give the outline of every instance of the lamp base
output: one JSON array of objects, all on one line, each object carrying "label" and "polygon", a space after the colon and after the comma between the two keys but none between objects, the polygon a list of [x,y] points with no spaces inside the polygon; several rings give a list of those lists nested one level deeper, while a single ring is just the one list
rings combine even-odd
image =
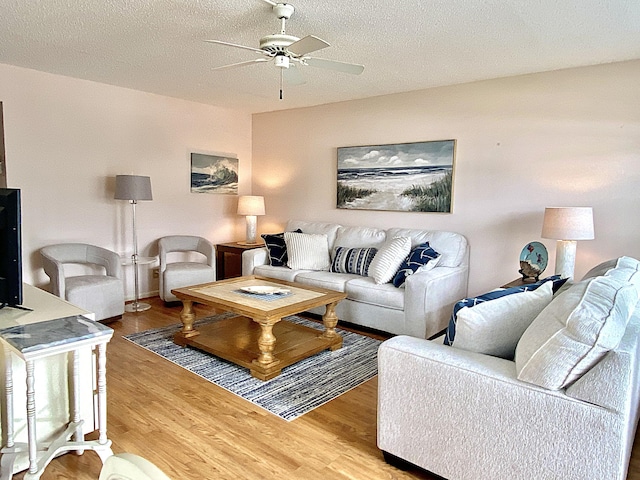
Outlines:
[{"label": "lamp base", "polygon": [[563,278],[573,278],[575,265],[577,242],[570,240],[557,240],[556,257],[556,266],[555,273]]},{"label": "lamp base", "polygon": [[125,311],[128,312],[139,312],[149,310],[151,307],[151,305],[143,302],[134,301],[125,305]]}]

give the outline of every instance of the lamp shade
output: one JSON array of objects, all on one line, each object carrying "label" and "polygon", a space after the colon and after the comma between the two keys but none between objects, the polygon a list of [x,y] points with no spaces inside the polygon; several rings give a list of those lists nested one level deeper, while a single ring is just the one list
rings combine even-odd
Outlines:
[{"label": "lamp shade", "polygon": [[150,177],[146,176],[128,175],[116,175],[116,185],[114,198],[122,200],[133,200],[137,201],[142,200],[152,200],[152,193]]},{"label": "lamp shade", "polygon": [[542,230],[542,237],[545,238],[561,240],[589,240],[594,239],[593,213],[591,207],[547,207],[545,211]]},{"label": "lamp shade", "polygon": [[238,204],[237,213],[239,215],[252,216],[265,215],[265,210],[264,197],[260,196],[240,196],[238,200]]}]

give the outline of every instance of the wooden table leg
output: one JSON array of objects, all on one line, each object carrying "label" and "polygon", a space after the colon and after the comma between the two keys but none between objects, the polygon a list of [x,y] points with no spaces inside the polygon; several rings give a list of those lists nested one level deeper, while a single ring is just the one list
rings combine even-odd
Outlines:
[{"label": "wooden table leg", "polygon": [[174,339],[175,342],[184,346],[185,344],[179,340],[196,336],[201,333],[193,328],[193,324],[196,316],[194,311],[193,302],[189,300],[182,300],[183,306],[180,316],[183,327],[181,331],[175,334]]},{"label": "wooden table leg", "polygon": [[260,322],[261,332],[260,336],[258,340],[258,345],[261,353],[255,361],[262,366],[269,366],[278,362],[277,358],[273,354],[276,342],[276,338],[273,332],[273,323],[265,322]]},{"label": "wooden table leg", "polygon": [[322,318],[325,329],[322,335],[323,338],[334,339],[335,343],[330,347],[330,350],[333,351],[338,349],[342,347],[342,337],[334,330],[338,322],[338,318],[335,312],[335,308],[338,302],[332,302],[334,303],[327,304],[325,313]]}]

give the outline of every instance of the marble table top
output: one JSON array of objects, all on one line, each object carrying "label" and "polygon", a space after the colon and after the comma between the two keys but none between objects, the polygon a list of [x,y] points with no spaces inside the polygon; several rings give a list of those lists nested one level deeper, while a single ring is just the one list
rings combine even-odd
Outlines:
[{"label": "marble table top", "polygon": [[112,329],[104,325],[88,319],[80,315],[66,317],[30,324],[14,326],[8,328],[0,329],[0,337],[18,351],[25,354],[48,349],[78,342],[84,340],[106,336],[111,337],[113,333]]}]

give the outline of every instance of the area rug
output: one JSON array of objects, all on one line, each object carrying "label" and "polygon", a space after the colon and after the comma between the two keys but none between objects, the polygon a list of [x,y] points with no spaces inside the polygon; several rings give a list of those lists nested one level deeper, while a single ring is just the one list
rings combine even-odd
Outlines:
[{"label": "area rug", "polygon": [[[335,329],[343,338],[343,347],[335,351],[326,350],[283,369],[280,375],[268,381],[262,381],[252,377],[247,369],[189,347],[184,348],[172,343],[173,336],[183,325],[178,325],[149,330],[124,336],[128,340],[163,357],[174,363],[286,420],[291,421],[354,388],[377,375],[377,351],[381,341],[339,328]],[[323,329],[322,324],[296,316],[290,316],[285,319],[319,330]],[[233,314],[224,314],[196,321],[195,326],[204,325],[227,317]]]}]

